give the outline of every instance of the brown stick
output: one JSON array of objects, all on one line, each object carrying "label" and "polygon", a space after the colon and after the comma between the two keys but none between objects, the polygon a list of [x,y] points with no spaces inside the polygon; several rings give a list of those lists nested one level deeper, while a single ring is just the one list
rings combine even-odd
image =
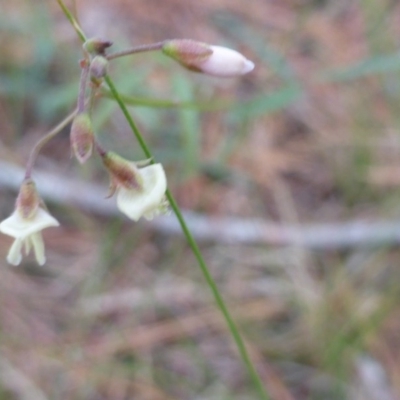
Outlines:
[{"label": "brown stick", "polygon": [[[228,217],[212,217],[188,211],[184,211],[185,217],[193,234],[198,240],[211,241],[222,243],[249,244],[267,244],[275,246],[301,246],[306,248],[323,250],[330,249],[342,249],[360,246],[375,246],[400,244],[400,221],[378,221],[356,220],[338,223],[304,224],[283,224],[271,222],[260,219],[248,219]],[[111,216],[120,215],[113,201],[104,199],[107,192],[105,187],[88,182],[77,180],[64,176],[36,171],[33,177],[40,193],[43,198],[57,203],[74,206],[94,214]],[[17,190],[24,175],[24,169],[0,160],[0,189],[10,189]],[[149,227],[167,234],[182,234],[179,225],[174,216],[161,216],[147,223]]]}]

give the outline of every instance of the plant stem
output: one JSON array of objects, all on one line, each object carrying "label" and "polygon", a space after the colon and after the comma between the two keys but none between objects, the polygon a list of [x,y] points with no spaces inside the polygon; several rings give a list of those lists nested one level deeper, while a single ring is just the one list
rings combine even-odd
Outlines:
[{"label": "plant stem", "polygon": [[179,222],[193,253],[194,254],[201,269],[204,277],[208,285],[214,296],[215,301],[221,312],[227,324],[233,338],[237,346],[240,355],[247,368],[250,376],[262,399],[268,400],[269,398],[263,383],[253,363],[250,358],[244,342],[234,320],[232,318],[228,309],[210,272],[198,246],[186,223],[178,205],[168,189],[166,193],[167,198]]},{"label": "plant stem", "polygon": [[86,93],[87,81],[89,73],[89,63],[86,59],[81,62],[81,68],[82,68],[79,86],[78,98],[77,103],[77,107],[78,113],[83,113],[85,110],[85,97]]},{"label": "plant stem", "polygon": [[160,41],[162,42],[157,42],[155,43],[136,46],[135,47],[120,51],[111,54],[106,56],[107,59],[110,60],[121,57],[139,53],[153,51],[157,50],[161,50],[165,43],[165,41]]},{"label": "plant stem", "polygon": [[141,134],[139,129],[134,121],[130,115],[129,111],[120,97],[118,92],[111,78],[108,75],[104,78],[111,92],[119,106],[127,121],[129,125],[140,145],[147,158],[154,158],[150,150]]},{"label": "plant stem", "polygon": [[[199,248],[185,221],[177,203],[169,190],[167,190],[166,195],[171,207],[175,214],[181,226],[183,232],[194,255],[197,260],[206,281],[214,297],[215,301],[225,320],[238,349],[240,356],[246,367],[256,389],[263,400],[269,400],[270,398],[253,363],[250,358],[243,340],[235,323],[232,318],[228,309],[208,268]],[[114,84],[111,78],[107,75],[104,79],[121,110],[147,158],[151,159],[154,164],[154,158],[141,133],[129,112]],[[63,0],[56,0],[75,29],[82,41],[86,41],[86,37],[73,16],[63,3]]]},{"label": "plant stem", "polygon": [[44,136],[36,143],[31,152],[26,166],[25,178],[31,177],[32,170],[36,159],[42,147],[62,130],[66,126],[71,122],[78,112],[76,109],[75,111],[70,114],[62,121],[55,127]]},{"label": "plant stem", "polygon": [[[235,323],[232,318],[228,309],[209,270],[198,246],[186,223],[178,205],[170,191],[167,188],[166,195],[171,207],[175,214],[181,226],[183,232],[201,269],[204,277],[208,285],[214,296],[215,301],[221,312],[226,322],[239,351],[240,355],[248,370],[250,376],[262,399],[270,400],[258,373],[250,358],[243,340]],[[118,104],[132,130],[140,144],[147,158],[155,159],[143,138],[138,128],[129,113],[126,107],[114,85],[111,79],[107,76],[105,80],[110,90]]]},{"label": "plant stem", "polygon": [[[204,101],[200,102],[182,101],[176,101],[165,99],[159,99],[136,97],[120,94],[120,96],[126,105],[133,105],[139,107],[160,108],[164,109],[171,108],[190,109],[213,112],[214,111],[227,110],[239,107],[239,104],[231,101]],[[102,98],[115,100],[109,90],[103,87],[101,93]]]},{"label": "plant stem", "polygon": [[64,0],[56,0],[62,10],[64,14],[71,24],[75,30],[81,41],[84,42],[87,40],[85,35],[83,31],[79,25],[76,19],[70,11],[65,5],[63,1]]}]

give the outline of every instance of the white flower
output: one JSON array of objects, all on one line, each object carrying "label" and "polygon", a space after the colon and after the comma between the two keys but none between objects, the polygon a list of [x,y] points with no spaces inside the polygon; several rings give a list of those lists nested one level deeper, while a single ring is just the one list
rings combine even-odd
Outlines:
[{"label": "white flower", "polygon": [[138,162],[134,162],[127,160],[113,152],[104,152],[102,156],[104,164],[110,174],[110,197],[117,191],[117,205],[119,209],[131,219],[138,221],[143,215],[146,219],[150,219],[159,214],[166,213],[168,209],[168,203],[165,197],[165,193],[167,189],[167,182],[165,172],[161,164],[155,164],[149,165],[150,160]]},{"label": "white flower", "polygon": [[142,184],[141,190],[132,189],[128,189],[122,186],[117,186],[117,205],[119,209],[131,219],[138,221],[142,215],[147,219],[151,219],[158,214],[165,213],[168,206],[168,203],[165,198],[165,194],[167,187],[167,183],[165,173],[161,164],[154,164],[143,168],[139,168],[137,171],[141,178]]},{"label": "white flower", "polygon": [[162,49],[163,52],[177,61],[185,67],[191,70],[221,77],[232,77],[248,73],[254,69],[254,63],[246,58],[240,53],[234,50],[225,47],[210,45],[200,42],[188,39],[173,39],[165,42]]},{"label": "white flower", "polygon": [[33,216],[29,218],[23,218],[17,208],[11,216],[0,223],[0,231],[5,234],[15,238],[7,256],[7,261],[13,265],[19,265],[22,258],[22,248],[25,243],[25,252],[28,254],[32,246],[36,259],[39,265],[44,265],[45,261],[44,245],[41,233],[42,230],[51,226],[57,226],[59,225],[58,221],[45,210],[43,208],[39,207]]},{"label": "white flower", "polygon": [[213,52],[207,60],[198,63],[197,67],[203,72],[212,75],[224,77],[232,77],[245,74],[253,70],[254,68],[254,63],[246,58],[240,53],[234,50],[225,47],[217,46],[209,46]]}]

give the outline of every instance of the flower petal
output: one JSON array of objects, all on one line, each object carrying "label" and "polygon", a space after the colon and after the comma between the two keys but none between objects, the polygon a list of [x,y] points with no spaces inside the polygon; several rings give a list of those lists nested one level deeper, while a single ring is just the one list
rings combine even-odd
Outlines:
[{"label": "flower petal", "polygon": [[46,261],[44,244],[42,236],[43,235],[39,232],[31,235],[27,240],[30,240],[33,246],[34,251],[36,259],[39,265],[43,266],[44,265]]},{"label": "flower petal", "polygon": [[42,208],[39,208],[34,217],[29,219],[22,218],[18,212],[14,211],[12,215],[5,220],[0,223],[0,231],[5,234],[6,234],[15,238],[25,238],[33,233],[38,232],[48,227],[53,226],[57,226],[59,225],[58,221]]},{"label": "flower petal", "polygon": [[120,210],[130,218],[136,221],[144,214],[151,215],[154,210],[156,210],[162,201],[167,187],[167,183],[164,170],[161,164],[155,164],[138,170],[140,173],[143,180],[143,191],[129,190],[122,187],[118,188],[117,203]]},{"label": "flower petal", "polygon": [[155,217],[161,214],[170,214],[169,203],[167,199],[164,195],[161,201],[156,208],[154,208],[148,211],[143,214],[144,218],[148,220],[152,220]]},{"label": "flower petal", "polygon": [[254,69],[254,63],[243,56],[243,55],[236,51],[222,46],[210,46],[214,53],[205,61],[198,65],[201,71],[212,75],[224,77],[231,77],[248,73]]},{"label": "flower petal", "polygon": [[23,239],[16,239],[11,246],[8,253],[7,258],[8,263],[15,266],[19,265],[22,259],[22,255],[21,252],[23,243]]}]

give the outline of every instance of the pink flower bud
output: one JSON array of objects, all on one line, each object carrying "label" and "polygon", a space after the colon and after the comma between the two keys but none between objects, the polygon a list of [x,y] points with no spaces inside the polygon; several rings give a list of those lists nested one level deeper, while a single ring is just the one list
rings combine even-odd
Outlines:
[{"label": "pink flower bud", "polygon": [[105,166],[110,174],[112,182],[111,187],[112,195],[115,190],[116,186],[121,186],[129,190],[135,190],[140,191],[142,188],[142,182],[138,169],[135,164],[127,160],[115,153],[111,152],[106,152],[102,157]]},{"label": "pink flower bud", "polygon": [[16,201],[16,209],[22,218],[27,219],[31,219],[36,213],[39,207],[40,203],[40,198],[37,192],[35,183],[30,179],[28,178],[23,181]]},{"label": "pink flower bud", "polygon": [[93,58],[93,59],[90,64],[90,73],[92,78],[99,79],[103,78],[107,73],[108,71],[108,61],[104,56],[98,55]]},{"label": "pink flower bud", "polygon": [[171,57],[187,68],[191,70],[221,77],[232,77],[248,73],[254,69],[254,63],[247,59],[237,51],[223,47],[210,45],[192,40],[187,39],[166,41],[162,49],[165,54]]},{"label": "pink flower bud", "polygon": [[70,135],[71,149],[78,160],[82,165],[90,157],[93,151],[94,137],[92,125],[90,117],[87,113],[82,113],[77,115],[74,119],[72,123]]}]

